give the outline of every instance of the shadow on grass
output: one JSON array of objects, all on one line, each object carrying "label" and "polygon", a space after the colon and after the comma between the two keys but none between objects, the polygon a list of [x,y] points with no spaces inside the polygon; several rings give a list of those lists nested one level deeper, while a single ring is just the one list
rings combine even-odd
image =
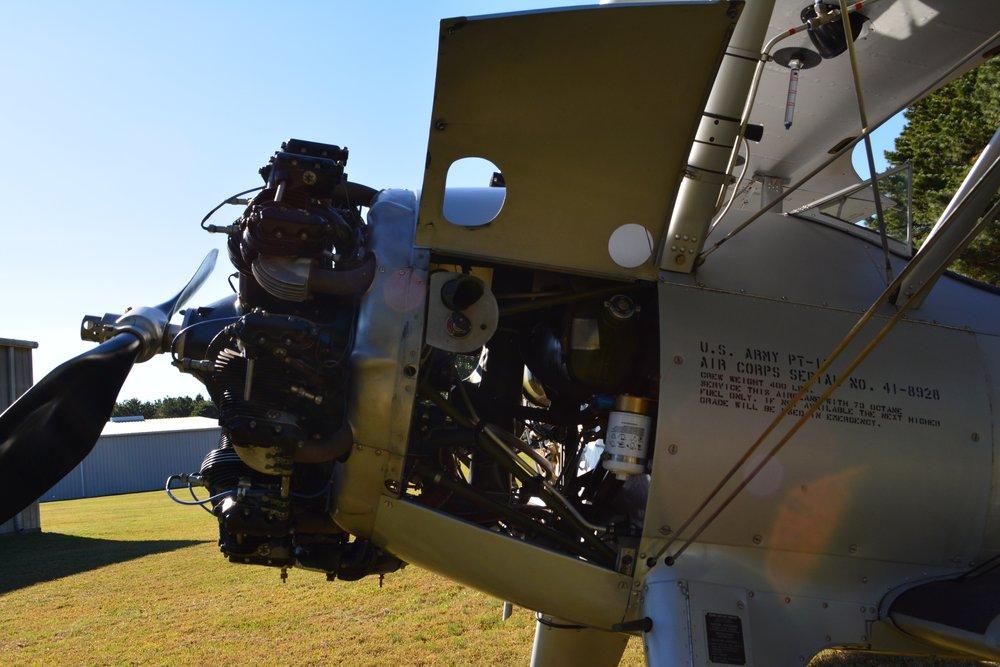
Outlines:
[{"label": "shadow on grass", "polygon": [[42,582],[52,580],[153,554],[167,552],[201,543],[201,540],[140,540],[134,541],[91,538],[57,533],[25,533],[0,537],[0,594]]}]

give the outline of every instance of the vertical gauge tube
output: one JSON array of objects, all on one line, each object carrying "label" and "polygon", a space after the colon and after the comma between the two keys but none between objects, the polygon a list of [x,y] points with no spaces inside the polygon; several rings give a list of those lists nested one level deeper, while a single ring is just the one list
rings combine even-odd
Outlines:
[{"label": "vertical gauge tube", "polygon": [[790,69],[789,76],[788,90],[787,94],[784,119],[784,126],[786,130],[789,130],[793,124],[797,92],[799,76],[802,65],[801,61],[797,59],[793,59],[789,64]]}]

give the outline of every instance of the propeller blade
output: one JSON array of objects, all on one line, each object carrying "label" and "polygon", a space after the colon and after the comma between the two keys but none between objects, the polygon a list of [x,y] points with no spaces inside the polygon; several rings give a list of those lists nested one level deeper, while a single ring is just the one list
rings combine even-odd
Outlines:
[{"label": "propeller blade", "polygon": [[157,309],[164,313],[168,322],[173,316],[204,283],[210,275],[215,265],[218,254],[218,249],[212,249],[206,256],[188,283],[171,299],[159,305]]},{"label": "propeller blade", "polygon": [[171,318],[202,285],[212,272],[219,252],[212,249],[187,284],[171,299],[155,308],[142,307],[131,310],[123,316],[85,317],[80,334],[86,340],[104,341],[97,347],[62,364],[31,388],[0,415],[0,523],[5,522],[43,494],[82,461],[92,449],[112,412],[118,395],[131,368],[138,361],[145,361],[161,351]]},{"label": "propeller blade", "polygon": [[126,332],[117,334],[100,345],[60,365],[32,387],[0,415],[0,523],[5,522],[30,504],[60,480],[88,455],[111,415],[119,392],[140,351],[141,341],[136,335]]}]

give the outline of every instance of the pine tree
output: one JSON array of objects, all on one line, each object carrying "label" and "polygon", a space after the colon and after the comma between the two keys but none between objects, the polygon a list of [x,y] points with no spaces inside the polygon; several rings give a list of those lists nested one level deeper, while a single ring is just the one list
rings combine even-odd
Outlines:
[{"label": "pine tree", "polygon": [[[910,162],[913,169],[913,233],[917,245],[923,241],[986,144],[1000,125],[1000,58],[994,58],[918,102],[904,113],[908,123],[895,142],[895,150],[886,152],[887,159],[897,165]],[[983,231],[952,268],[971,277],[1000,287],[1000,226],[995,224]]]}]

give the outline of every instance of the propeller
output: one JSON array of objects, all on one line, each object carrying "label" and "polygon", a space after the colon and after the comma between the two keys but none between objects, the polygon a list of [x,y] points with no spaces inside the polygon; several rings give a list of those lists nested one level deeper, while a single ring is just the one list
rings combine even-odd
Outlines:
[{"label": "propeller", "polygon": [[112,412],[119,392],[134,363],[148,360],[169,346],[170,319],[203,284],[214,267],[219,251],[213,249],[205,258],[194,275],[176,295],[159,306],[131,309],[123,315],[86,316],[81,326],[81,338],[99,342],[98,346],[60,365],[32,387],[0,415],[0,523],[5,522],[43,494],[82,461],[92,449]]}]

